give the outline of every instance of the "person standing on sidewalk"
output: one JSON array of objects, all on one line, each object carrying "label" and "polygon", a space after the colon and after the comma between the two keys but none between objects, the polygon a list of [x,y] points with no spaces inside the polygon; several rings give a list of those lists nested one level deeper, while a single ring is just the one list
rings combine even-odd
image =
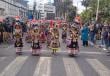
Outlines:
[{"label": "person standing on sidewalk", "polygon": [[90,32],[89,31],[90,40],[94,45],[95,43],[95,24],[91,23],[93,24],[90,24],[89,28]]},{"label": "person standing on sidewalk", "polygon": [[88,24],[85,24],[81,31],[81,38],[83,45],[84,46],[88,46],[88,37],[89,29],[87,25]]},{"label": "person standing on sidewalk", "polygon": [[108,54],[109,52],[108,56],[110,56],[110,49],[109,51],[110,43],[110,23],[108,26]]},{"label": "person standing on sidewalk", "polygon": [[104,45],[104,39],[103,34],[105,30],[103,26],[101,33],[101,47],[105,46]]},{"label": "person standing on sidewalk", "polygon": [[108,49],[109,47],[109,31],[108,26],[104,26],[103,30],[104,28],[103,33],[103,38],[105,47],[107,51],[107,53],[110,53]]}]

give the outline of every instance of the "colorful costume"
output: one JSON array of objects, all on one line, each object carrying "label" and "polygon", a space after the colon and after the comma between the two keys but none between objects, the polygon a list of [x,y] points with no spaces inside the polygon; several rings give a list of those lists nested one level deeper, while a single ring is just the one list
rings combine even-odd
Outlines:
[{"label": "colorful costume", "polygon": [[59,46],[60,45],[56,42],[52,42],[52,50],[58,50]]},{"label": "colorful costume", "polygon": [[46,33],[42,32],[40,34],[40,40],[43,44],[45,42],[46,38],[45,39],[45,34]]},{"label": "colorful costume", "polygon": [[58,40],[53,40],[51,43],[51,48],[53,52],[54,55],[56,52],[56,50],[57,52],[60,46],[60,44]]},{"label": "colorful costume", "polygon": [[34,35],[32,43],[32,55],[39,55],[40,53],[40,48],[41,50],[39,39],[38,41],[37,36],[35,37]]},{"label": "colorful costume", "polygon": [[73,49],[73,48],[77,50],[78,46],[78,41],[76,40],[72,41],[74,40],[72,40],[69,46],[69,48]]},{"label": "colorful costume", "polygon": [[23,43],[22,38],[16,38],[15,44],[14,45],[16,49],[16,54],[21,54],[22,52]]},{"label": "colorful costume", "polygon": [[40,49],[40,42],[38,41],[33,41],[32,44],[32,49]]},{"label": "colorful costume", "polygon": [[50,47],[52,36],[51,38],[51,33],[49,32],[47,36],[47,46]]},{"label": "colorful costume", "polygon": [[71,36],[71,41],[69,46],[68,47],[70,48],[69,51],[70,49],[69,54],[71,56],[76,56],[78,54],[79,50],[78,38],[79,34],[77,29],[75,27],[74,29],[71,33],[70,38]]},{"label": "colorful costume", "polygon": [[64,31],[63,30],[62,35],[63,42],[66,42],[67,33],[68,32]]},{"label": "colorful costume", "polygon": [[22,38],[19,38],[21,39],[17,39],[15,42],[15,45],[13,46],[18,47],[23,47],[23,45]]}]

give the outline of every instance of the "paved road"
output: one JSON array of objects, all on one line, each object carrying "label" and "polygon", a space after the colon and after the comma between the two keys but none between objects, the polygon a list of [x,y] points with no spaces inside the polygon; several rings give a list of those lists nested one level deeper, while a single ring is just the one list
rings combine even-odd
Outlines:
[{"label": "paved road", "polygon": [[[110,76],[110,57],[106,55],[105,51],[100,50],[93,47],[83,47],[82,48],[81,43],[79,39],[80,47],[80,53],[78,57],[73,58],[68,56],[68,49],[67,49],[65,44],[61,43],[61,47],[58,52],[57,55],[53,55],[51,54],[51,50],[47,49],[45,44],[42,45],[43,47],[41,51],[43,51],[42,52],[41,56],[37,57],[32,56],[31,53],[30,44],[25,43],[24,45],[25,45],[23,49],[23,55],[21,56],[17,56],[15,53],[15,47],[14,49],[13,45],[6,45],[0,46],[0,76]],[[62,43],[61,39],[60,40]]]},{"label": "paved road", "polygon": [[31,56],[30,46],[29,44],[25,44],[23,51],[24,52],[22,56],[16,56],[15,52],[15,48],[14,50],[13,45],[7,46],[9,47],[1,48],[0,51],[0,76],[110,76],[110,57],[106,56],[105,52],[100,50],[93,47],[88,47],[86,48],[81,46],[81,43],[80,46],[80,53],[78,57],[74,58],[69,57],[67,51],[66,47],[65,49],[65,44],[61,44],[61,47],[59,51],[56,56],[51,55],[51,51],[46,48],[45,44],[43,44],[43,47],[41,56],[37,57]]}]

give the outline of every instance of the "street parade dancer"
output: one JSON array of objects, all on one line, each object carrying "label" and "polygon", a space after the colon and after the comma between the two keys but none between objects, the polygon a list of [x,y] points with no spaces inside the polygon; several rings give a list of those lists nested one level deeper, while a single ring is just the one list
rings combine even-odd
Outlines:
[{"label": "street parade dancer", "polygon": [[32,55],[34,56],[38,55],[39,57],[40,53],[41,45],[40,46],[39,34],[38,29],[33,31],[35,32],[34,33],[32,37]]},{"label": "street parade dancer", "polygon": [[51,41],[52,39],[52,35],[50,31],[49,31],[46,38],[47,43],[47,47],[50,48]]},{"label": "street parade dancer", "polygon": [[69,55],[72,56],[76,56],[78,54],[79,50],[78,37],[78,31],[75,27],[74,31],[72,31],[72,33],[70,37],[71,37],[71,39],[69,47],[70,50]]},{"label": "street parade dancer", "polygon": [[22,39],[18,33],[16,36],[15,45],[14,45],[16,49],[16,54],[20,54],[18,55],[22,54],[23,43]]},{"label": "street parade dancer", "polygon": [[66,42],[67,34],[67,28],[64,26],[62,30],[62,39],[64,43]]},{"label": "street parade dancer", "polygon": [[55,27],[52,32],[52,37],[51,46],[52,52],[53,50],[52,54],[56,54],[56,53],[58,50],[60,46],[59,37],[59,33],[57,29]]},{"label": "street parade dancer", "polygon": [[15,27],[14,36],[15,40],[15,44],[14,45],[16,49],[16,54],[20,54],[18,55],[22,54],[23,43],[22,38],[22,29],[20,25],[16,24]]},{"label": "street parade dancer", "polygon": [[56,38],[54,38],[51,42],[51,47],[53,52],[52,53],[52,54],[56,54],[57,50],[58,51],[60,44],[59,45],[59,40]]}]

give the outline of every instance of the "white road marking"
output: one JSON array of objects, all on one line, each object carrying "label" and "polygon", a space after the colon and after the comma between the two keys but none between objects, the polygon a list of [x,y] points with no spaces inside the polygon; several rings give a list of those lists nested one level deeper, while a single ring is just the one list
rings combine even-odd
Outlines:
[{"label": "white road marking", "polygon": [[[96,54],[101,55],[106,53],[98,52],[92,52],[82,51],[78,53],[83,54]],[[65,51],[61,51],[61,49],[58,49],[60,50],[56,52],[61,53],[68,53],[69,51],[70,50]],[[41,52],[51,52],[50,48],[49,50],[41,50]],[[23,49],[23,51],[24,51],[24,50]]]},{"label": "white road marking", "polygon": [[6,57],[0,57],[0,61],[2,61],[6,59]]},{"label": "white road marking", "polygon": [[50,75],[51,73],[51,57],[40,57],[40,59],[37,65],[36,66],[35,72],[34,72],[33,76],[52,76]]},{"label": "white road marking", "polygon": [[99,54],[100,55],[105,53],[99,52],[86,52],[84,51],[79,53],[90,54]]},{"label": "white road marking", "polygon": [[28,57],[29,56],[25,56],[21,57],[18,57],[5,68],[1,74],[0,72],[0,76],[16,76],[16,75],[19,71],[25,62]]},{"label": "white road marking", "polygon": [[[78,53],[83,54],[97,54],[101,55],[105,53],[99,52],[92,52],[82,51]],[[61,51],[59,48],[59,51],[56,52],[61,53],[68,53],[69,51],[70,50],[65,51]],[[45,49],[45,51],[46,51],[46,50]]]},{"label": "white road marking", "polygon": [[99,61],[96,59],[86,59],[87,61],[94,69],[99,75],[100,76],[110,76],[110,70]]},{"label": "white road marking", "polygon": [[74,76],[72,75],[79,76],[84,76],[82,71],[81,71],[79,66],[75,60],[76,59],[70,58],[63,58],[64,66],[66,70],[67,75],[65,76]]}]

